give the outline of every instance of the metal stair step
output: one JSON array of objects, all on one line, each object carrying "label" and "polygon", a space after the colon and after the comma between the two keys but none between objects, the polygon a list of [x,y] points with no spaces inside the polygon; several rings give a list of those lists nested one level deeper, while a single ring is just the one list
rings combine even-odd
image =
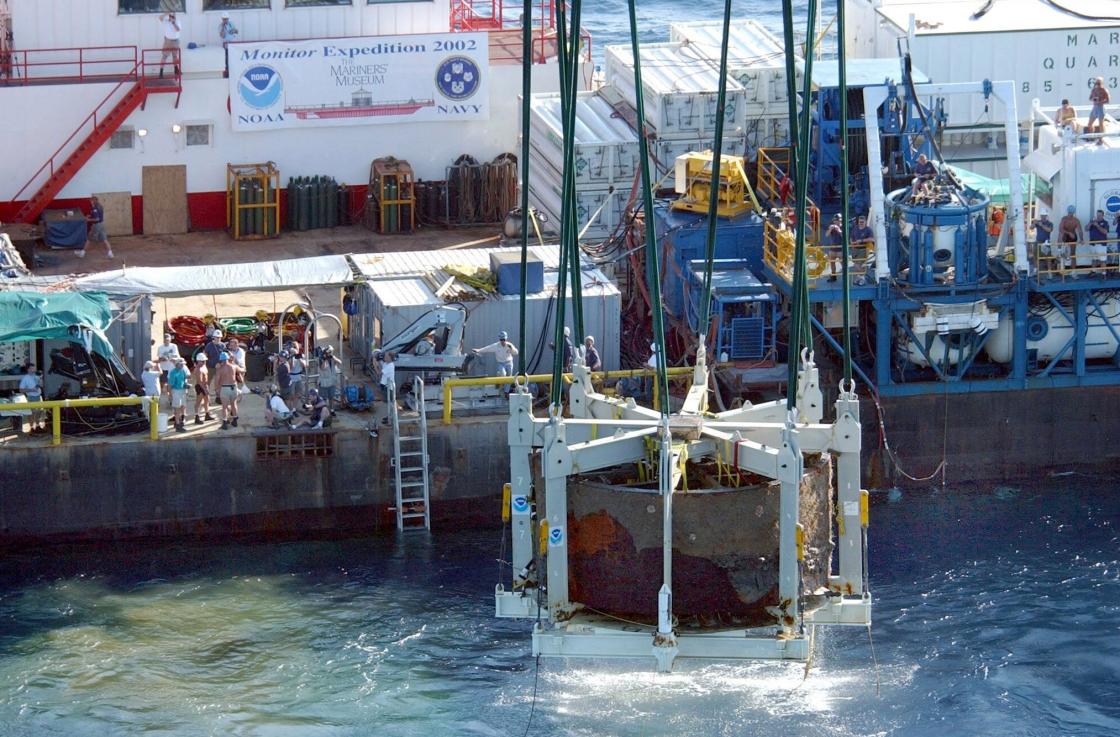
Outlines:
[{"label": "metal stair step", "polygon": [[402,482],[399,486],[402,488],[407,488],[422,487],[427,483],[424,481],[409,481],[407,482]]},{"label": "metal stair step", "polygon": [[401,504],[410,504],[425,503],[425,499],[422,497],[417,497],[413,498],[402,498],[400,501]]},{"label": "metal stair step", "polygon": [[417,513],[407,513],[402,515],[402,519],[425,518],[428,516],[425,512],[419,512]]},{"label": "metal stair step", "polygon": [[405,457],[418,456],[423,455],[423,451],[416,451],[412,452],[405,452],[399,453],[400,457]]},{"label": "metal stair step", "polygon": [[402,441],[409,441],[424,440],[423,436],[398,436],[398,439]]}]

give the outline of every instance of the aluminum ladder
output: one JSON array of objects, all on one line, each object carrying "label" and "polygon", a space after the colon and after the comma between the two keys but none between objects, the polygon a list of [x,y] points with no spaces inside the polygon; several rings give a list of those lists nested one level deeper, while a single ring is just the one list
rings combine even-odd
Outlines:
[{"label": "aluminum ladder", "polygon": [[399,530],[430,530],[429,465],[428,440],[423,380],[419,375],[413,378],[413,394],[417,401],[416,416],[410,412],[403,416],[397,406],[395,388],[391,388],[389,410],[394,437],[393,442],[394,454],[393,458],[396,492],[396,521]]}]

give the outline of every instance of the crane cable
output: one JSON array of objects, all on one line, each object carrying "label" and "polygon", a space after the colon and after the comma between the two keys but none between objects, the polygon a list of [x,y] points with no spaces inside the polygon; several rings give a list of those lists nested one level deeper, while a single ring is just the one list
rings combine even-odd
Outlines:
[{"label": "crane cable", "polygon": [[841,1],[837,4],[838,66],[840,105],[841,188],[842,276],[843,284],[842,289],[843,357],[844,391],[854,391],[852,371],[851,342],[850,287],[849,269],[850,247],[849,239],[850,227],[850,207],[848,133],[848,92],[846,70],[846,44],[845,33],[846,29],[845,2]]},{"label": "crane cable", "polygon": [[666,370],[667,357],[662,304],[662,292],[653,211],[652,181],[649,166],[649,153],[645,114],[637,17],[635,0],[627,0],[633,60],[639,149],[639,161],[644,211],[646,266],[646,279],[651,299],[651,308],[656,359],[656,382],[661,400],[659,408],[663,422],[668,420],[668,384]]},{"label": "crane cable", "polygon": [[550,394],[551,411],[555,417],[560,414],[563,386],[565,336],[564,332],[569,281],[577,334],[582,333],[581,284],[580,257],[578,247],[578,223],[575,205],[575,129],[578,82],[578,61],[580,36],[581,0],[573,0],[570,4],[570,18],[562,3],[557,9],[559,48],[559,64],[563,145],[563,172],[560,259],[558,277],[558,302],[554,336],[553,377]]},{"label": "crane cable", "polygon": [[712,278],[715,249],[722,157],[722,148],[725,116],[728,56],[731,14],[731,0],[725,0],[722,33],[718,91],[709,194],[704,280],[699,319],[697,327],[699,334],[698,349],[707,347],[707,333],[709,328],[712,291]]},{"label": "crane cable", "polygon": [[[796,233],[794,271],[793,298],[789,344],[789,365],[787,401],[787,410],[793,411],[796,407],[796,391],[799,363],[802,348],[811,349],[811,337],[809,319],[808,283],[806,269],[806,235],[810,224],[806,214],[807,187],[811,122],[809,106],[812,80],[814,37],[812,30],[815,24],[817,12],[817,0],[811,0],[808,4],[807,24],[808,30],[800,120],[795,131],[797,143],[795,190]],[[783,0],[783,13],[787,36],[792,35],[792,0]],[[794,52],[793,47],[787,47],[787,68],[791,63],[789,58]]]},{"label": "crane cable", "polygon": [[529,228],[531,217],[529,210],[529,146],[531,126],[530,113],[530,102],[532,69],[532,0],[524,0],[523,15],[522,51],[523,55],[522,82],[522,103],[521,107],[522,123],[521,174],[521,192],[520,203],[522,219],[521,229],[519,320],[519,331],[518,376],[525,376],[525,355],[527,292],[527,272]]}]

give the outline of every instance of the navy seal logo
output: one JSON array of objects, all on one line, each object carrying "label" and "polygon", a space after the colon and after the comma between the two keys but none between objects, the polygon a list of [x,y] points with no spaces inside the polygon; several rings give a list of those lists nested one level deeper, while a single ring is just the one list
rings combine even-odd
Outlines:
[{"label": "navy seal logo", "polygon": [[437,86],[442,95],[449,99],[457,101],[468,99],[478,90],[481,80],[480,70],[477,65],[472,59],[461,56],[453,56],[443,61],[437,69],[436,78]]}]

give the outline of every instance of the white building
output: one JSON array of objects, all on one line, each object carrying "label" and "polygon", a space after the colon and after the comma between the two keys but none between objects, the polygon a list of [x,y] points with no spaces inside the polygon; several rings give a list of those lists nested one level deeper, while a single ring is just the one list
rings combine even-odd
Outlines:
[{"label": "white building", "polygon": [[[181,31],[181,93],[146,95],[143,107],[132,110],[106,141],[94,140],[97,149],[52,198],[52,207],[77,205],[94,192],[130,192],[137,232],[146,185],[162,197],[183,189],[191,228],[225,227],[226,164],[274,161],[283,177],[326,175],[357,188],[354,199],[363,199],[372,159],[390,155],[410,162],[418,179],[445,179],[446,168],[463,153],[483,162],[518,147],[521,70],[519,26],[476,19],[473,27],[491,27],[473,34],[467,3],[455,0],[9,0],[13,47],[0,61],[0,155],[5,176],[0,177],[0,220],[12,218],[141,78],[153,84],[174,85],[171,67],[164,82],[156,81],[163,36],[160,9],[176,8]],[[292,81],[280,52],[302,43],[329,57],[328,47],[344,51],[319,65],[339,86],[329,97],[298,101],[319,108],[355,104],[354,90],[372,91],[373,102],[405,102],[395,115],[384,104],[326,114],[303,112],[290,127],[248,124],[249,116],[239,116],[238,73],[266,53],[275,56],[267,63],[284,75],[284,98],[276,103],[291,110],[298,83],[312,97],[325,86],[312,75]],[[467,101],[458,100],[452,87],[445,96],[430,94],[444,64],[468,56],[466,94],[481,92]],[[558,71],[549,51],[555,48],[545,28],[535,46],[544,63],[534,65],[534,90],[558,90]],[[224,8],[239,31],[238,43],[230,45],[231,86],[218,30]],[[420,104],[418,113],[402,112],[414,98]],[[424,50],[408,57],[398,49]]]}]

